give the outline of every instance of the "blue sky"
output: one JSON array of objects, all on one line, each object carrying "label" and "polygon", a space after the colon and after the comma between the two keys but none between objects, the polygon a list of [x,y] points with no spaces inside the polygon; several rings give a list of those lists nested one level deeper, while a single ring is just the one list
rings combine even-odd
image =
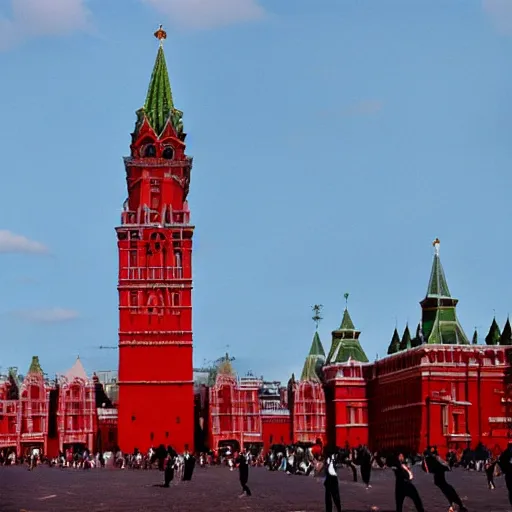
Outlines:
[{"label": "blue sky", "polygon": [[484,338],[495,311],[501,325],[512,308],[510,249],[512,135],[512,3],[507,0],[364,0],[123,0],[122,4],[100,0],[0,0],[0,87],[3,195],[0,204],[0,366],[28,367],[31,355],[38,354],[48,374],[65,371],[79,353],[88,371],[117,368],[117,351],[95,348],[117,345],[117,261],[115,228],[126,193],[122,156],[127,155],[137,107],[141,107],[158,47],[152,34],[160,22],[167,30],[166,53],[176,104],[183,111],[189,152],[194,157],[190,201],[195,226],[194,328],[196,365],[223,355],[228,344],[240,373],[250,369],[271,379],[287,379],[292,371],[299,373],[313,337],[312,304],[324,304],[324,319],[318,330],[327,351],[332,330],[339,325],[344,305],[343,293],[350,292],[349,309],[369,358],[385,355],[396,321],[401,331],[408,320],[415,329],[430,273],[433,238],[441,238],[441,256],[452,294],[460,300],[457,313],[469,337],[476,325]]}]

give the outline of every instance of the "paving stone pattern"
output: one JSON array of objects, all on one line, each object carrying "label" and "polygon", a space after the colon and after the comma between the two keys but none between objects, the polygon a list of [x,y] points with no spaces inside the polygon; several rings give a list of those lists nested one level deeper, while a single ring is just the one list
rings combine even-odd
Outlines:
[{"label": "paving stone pattern", "polygon": [[[174,482],[169,489],[160,487],[164,475],[157,471],[140,471],[109,469],[81,470],[40,467],[31,472],[22,467],[0,467],[0,512],[110,512],[125,511],[138,512],[167,511],[186,512],[190,511],[318,512],[324,512],[324,489],[321,480],[309,477],[293,476],[260,468],[251,469],[249,481],[254,496],[239,498],[238,472],[222,467],[196,469],[192,482]],[[345,512],[369,512],[372,506],[378,506],[380,512],[394,512],[394,477],[391,470],[376,470],[372,472],[372,488],[367,491],[361,483],[353,483],[347,470],[342,468],[339,472],[342,507]],[[487,489],[485,474],[455,469],[446,479],[456,487],[470,512],[512,512],[502,477],[496,479],[497,488],[494,492]],[[432,482],[432,477],[414,467],[415,482],[428,512],[441,512],[449,509],[445,499]],[[407,501],[403,512],[413,511],[412,503]]]}]

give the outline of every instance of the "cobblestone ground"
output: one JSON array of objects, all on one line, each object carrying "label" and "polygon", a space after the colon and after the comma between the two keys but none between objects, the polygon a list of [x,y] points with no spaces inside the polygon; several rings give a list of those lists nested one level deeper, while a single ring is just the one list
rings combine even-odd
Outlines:
[{"label": "cobblestone ground", "polygon": [[[219,510],[223,512],[236,511],[273,512],[323,512],[324,489],[321,481],[310,477],[292,476],[277,472],[269,472],[262,468],[251,469],[249,484],[253,492],[253,497],[238,498],[239,491],[238,474],[225,468],[196,469],[192,482],[176,482],[169,488],[159,487],[163,474],[155,470],[142,471],[98,469],[89,471],[41,467],[32,472],[22,467],[0,468],[0,512],[107,512],[128,511],[133,512],[174,511],[178,512]],[[376,505],[381,512],[393,512],[394,477],[391,470],[376,470],[372,472],[372,488],[366,491],[362,484],[350,482],[348,471],[340,468],[340,488],[343,510],[347,512],[368,512],[371,506]],[[503,478],[496,478],[497,489],[493,492],[487,489],[484,474],[457,470],[447,475],[449,480],[459,492],[469,510],[473,512],[512,512],[512,508],[508,504]],[[432,478],[415,468],[415,482],[428,512],[445,512],[449,508],[439,490],[433,486]],[[406,501],[405,511],[413,511],[411,504]]]}]

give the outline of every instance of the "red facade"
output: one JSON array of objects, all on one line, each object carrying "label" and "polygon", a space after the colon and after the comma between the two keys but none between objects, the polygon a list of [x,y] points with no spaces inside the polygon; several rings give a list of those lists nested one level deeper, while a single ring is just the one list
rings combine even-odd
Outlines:
[{"label": "red facade", "polygon": [[117,232],[119,256],[119,392],[118,415],[119,443],[121,450],[131,452],[136,448],[143,451],[158,444],[172,445],[178,451],[194,444],[194,404],[192,350],[192,236],[193,232],[187,200],[192,159],[185,154],[185,135],[182,130],[181,112],[174,108],[162,47],[160,46],[145,105],[137,112],[138,120],[132,137],[131,154],[125,161],[128,195]]},{"label": "red facade", "polygon": [[[67,448],[82,448],[94,451],[112,449],[116,446],[117,412],[104,393],[102,385],[87,377],[79,359],[69,371],[54,382],[46,380],[39,364],[38,358],[34,357],[26,377],[20,382],[15,371],[11,370],[8,376],[0,385],[0,449],[14,449],[18,456],[24,455],[36,446],[43,454],[53,457]],[[96,403],[101,400],[103,406],[96,409]],[[101,442],[102,433],[107,442]]]},{"label": "red facade", "polygon": [[319,439],[324,443],[326,439],[326,404],[323,386],[321,382],[302,380],[294,385],[293,412],[293,442],[314,443]]},{"label": "red facade", "polygon": [[96,409],[95,386],[93,381],[89,379],[79,359],[78,358],[75,364],[60,380],[59,386],[57,419],[58,425],[58,441],[59,451],[63,452],[67,448],[78,444],[92,448],[94,444],[96,427],[95,423],[97,413]]},{"label": "red facade", "polygon": [[509,355],[512,348],[480,346],[442,346],[423,346],[387,357],[368,368],[368,388],[370,407],[370,433],[372,446],[383,448],[390,448],[406,446],[415,451],[421,451],[428,445],[437,445],[439,449],[472,447],[481,442],[492,450],[496,445],[503,448],[507,445],[511,423],[507,385],[510,370]]},{"label": "red facade", "polygon": [[325,366],[324,370],[328,415],[328,437],[330,442],[340,446],[355,446],[368,444],[369,438],[368,404],[366,374],[366,364],[357,362],[349,359],[348,363]]}]

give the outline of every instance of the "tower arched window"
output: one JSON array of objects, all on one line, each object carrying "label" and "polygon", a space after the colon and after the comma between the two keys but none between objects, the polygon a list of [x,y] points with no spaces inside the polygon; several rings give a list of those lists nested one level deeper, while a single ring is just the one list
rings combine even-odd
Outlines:
[{"label": "tower arched window", "polygon": [[176,250],[174,254],[175,254],[175,266],[179,268],[183,267],[182,266],[182,254],[180,250]]},{"label": "tower arched window", "polygon": [[172,305],[175,306],[180,306],[180,297],[179,293],[173,293],[172,298]]},{"label": "tower arched window", "polygon": [[163,151],[162,154],[162,158],[169,160],[172,160],[174,157],[174,149],[170,146],[166,146]]},{"label": "tower arched window", "polygon": [[155,158],[156,156],[156,148],[154,144],[148,144],[144,149],[144,157],[149,158]]}]

